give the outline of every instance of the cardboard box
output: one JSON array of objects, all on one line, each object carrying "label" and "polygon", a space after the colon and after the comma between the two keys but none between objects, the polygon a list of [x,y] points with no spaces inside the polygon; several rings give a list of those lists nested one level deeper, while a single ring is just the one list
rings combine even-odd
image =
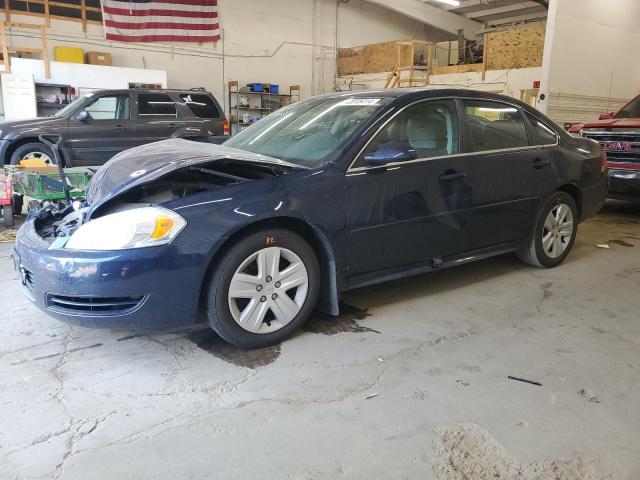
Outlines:
[{"label": "cardboard box", "polygon": [[61,46],[54,46],[54,60],[60,62],[77,63],[84,64],[84,50],[80,48]]},{"label": "cardboard box", "polygon": [[86,52],[86,63],[94,65],[99,65],[112,66],[112,58],[110,53],[106,52]]}]

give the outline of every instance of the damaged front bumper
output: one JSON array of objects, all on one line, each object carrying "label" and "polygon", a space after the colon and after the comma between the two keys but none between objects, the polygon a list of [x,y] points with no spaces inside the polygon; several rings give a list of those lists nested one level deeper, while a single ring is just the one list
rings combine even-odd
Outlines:
[{"label": "damaged front bumper", "polygon": [[62,249],[50,249],[50,244],[41,238],[36,231],[33,220],[29,218],[18,232],[14,249],[14,260],[24,292],[37,307],[54,317],[68,323],[89,327],[146,329],[176,327],[193,324],[199,320],[199,302],[200,290],[205,274],[211,242],[176,244],[119,251],[73,251]]}]

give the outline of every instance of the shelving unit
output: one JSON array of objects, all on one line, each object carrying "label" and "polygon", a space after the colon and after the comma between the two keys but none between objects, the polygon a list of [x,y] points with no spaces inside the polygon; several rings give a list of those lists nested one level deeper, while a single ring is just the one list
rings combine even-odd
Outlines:
[{"label": "shelving unit", "polygon": [[55,103],[47,102],[39,100],[36,101],[38,117],[46,117],[55,115],[55,113],[70,103],[75,99],[75,95],[71,92],[75,90],[69,85],[49,84],[43,83],[35,83],[36,98],[41,97],[45,98],[50,95],[54,95],[62,101]]},{"label": "shelving unit", "polygon": [[[288,94],[263,92],[240,91],[238,81],[228,81],[229,95],[229,108],[231,131],[232,136],[270,113],[284,106],[299,100],[300,98],[300,89],[299,85],[294,85],[290,86]],[[247,96],[246,105],[241,105],[240,98]],[[277,106],[273,103],[277,101]]]}]

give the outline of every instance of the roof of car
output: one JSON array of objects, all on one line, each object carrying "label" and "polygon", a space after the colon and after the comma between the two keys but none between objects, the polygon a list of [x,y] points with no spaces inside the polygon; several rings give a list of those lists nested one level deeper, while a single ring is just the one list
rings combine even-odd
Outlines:
[{"label": "roof of car", "polygon": [[106,93],[125,93],[129,92],[146,93],[150,93],[177,92],[182,93],[186,92],[197,93],[209,94],[210,92],[202,88],[182,89],[164,89],[142,88],[131,88],[129,89],[107,89],[97,90],[91,93],[97,93],[101,94]]},{"label": "roof of car", "polygon": [[358,97],[368,97],[397,98],[410,95],[423,93],[425,97],[448,96],[476,97],[480,96],[499,99],[500,98],[512,101],[516,99],[500,94],[467,88],[454,87],[437,85],[427,85],[429,86],[397,88],[376,90],[347,91],[327,93],[319,96],[326,98],[336,98],[353,96]]}]

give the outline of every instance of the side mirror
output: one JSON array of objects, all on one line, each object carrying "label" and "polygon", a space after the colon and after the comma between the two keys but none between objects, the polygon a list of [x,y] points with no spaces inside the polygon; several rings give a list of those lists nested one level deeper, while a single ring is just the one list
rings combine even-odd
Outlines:
[{"label": "side mirror", "polygon": [[610,112],[606,113],[603,113],[599,115],[599,120],[604,120],[612,118],[614,116],[614,112]]},{"label": "side mirror", "polygon": [[405,142],[392,141],[379,145],[377,150],[364,156],[365,163],[372,165],[383,165],[388,163],[412,160],[417,158],[417,151]]},{"label": "side mirror", "polygon": [[77,114],[77,119],[82,122],[86,122],[91,119],[91,115],[85,110],[83,110]]}]

